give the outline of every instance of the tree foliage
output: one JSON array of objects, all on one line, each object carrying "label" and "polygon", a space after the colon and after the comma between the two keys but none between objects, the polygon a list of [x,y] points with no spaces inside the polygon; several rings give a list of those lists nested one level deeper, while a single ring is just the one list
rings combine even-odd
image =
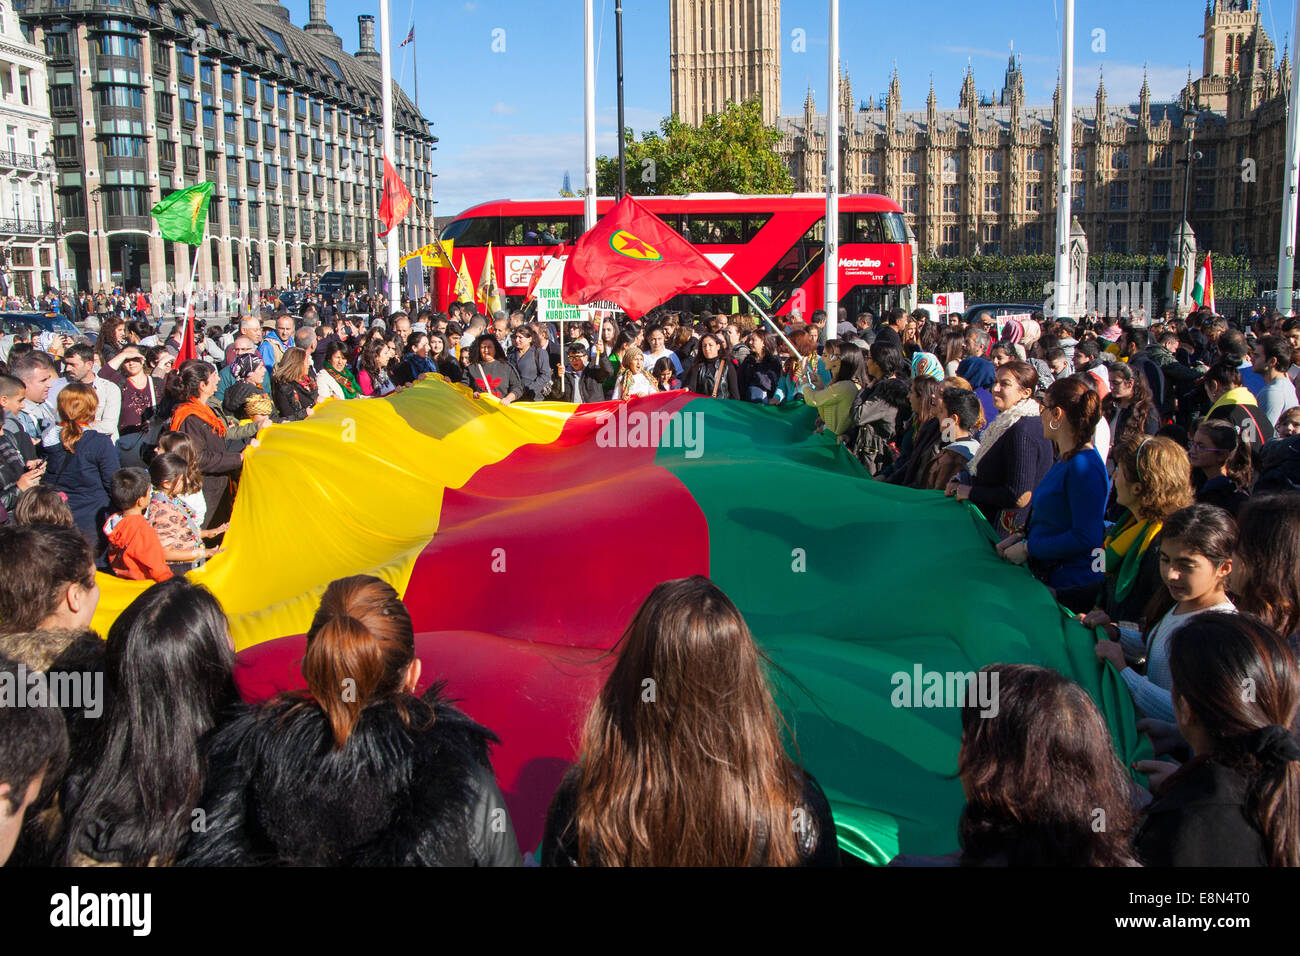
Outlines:
[{"label": "tree foliage", "polygon": [[[698,128],[688,125],[673,116],[663,119],[659,131],[645,131],[637,141],[631,129],[625,130],[627,192],[640,196],[679,195],[695,192],[791,193],[796,185],[777,151],[782,135],[776,128],[763,125],[760,100],[754,99],[742,104],[729,104],[723,112],[706,117]],[[597,194],[608,196],[617,194],[618,156],[597,158]]]}]

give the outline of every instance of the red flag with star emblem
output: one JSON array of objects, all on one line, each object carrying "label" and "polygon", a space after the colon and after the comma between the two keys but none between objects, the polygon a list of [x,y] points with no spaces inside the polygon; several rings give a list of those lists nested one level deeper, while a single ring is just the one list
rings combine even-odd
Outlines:
[{"label": "red flag with star emblem", "polygon": [[628,195],[618,202],[606,216],[578,239],[566,265],[560,296],[568,304],[583,304],[600,300],[613,300],[630,318],[637,318],[674,296],[707,281],[721,277],[721,272],[678,233]]}]

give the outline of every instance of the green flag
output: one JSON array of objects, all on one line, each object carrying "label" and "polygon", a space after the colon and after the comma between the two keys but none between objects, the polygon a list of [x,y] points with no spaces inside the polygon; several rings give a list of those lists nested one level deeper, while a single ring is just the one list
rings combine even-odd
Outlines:
[{"label": "green flag", "polygon": [[159,222],[163,240],[184,242],[192,246],[197,246],[202,242],[210,198],[215,184],[211,182],[202,182],[175,192],[163,199],[152,208],[151,215]]}]

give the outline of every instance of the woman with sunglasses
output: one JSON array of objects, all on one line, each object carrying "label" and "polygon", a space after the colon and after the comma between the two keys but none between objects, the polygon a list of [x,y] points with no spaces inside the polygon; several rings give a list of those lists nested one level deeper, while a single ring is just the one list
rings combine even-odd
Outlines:
[{"label": "woman with sunglasses", "polygon": [[123,467],[143,466],[143,460],[140,455],[140,448],[163,394],[161,384],[147,373],[144,352],[136,345],[126,345],[101,369],[100,376],[117,385],[121,392],[121,405],[118,426],[119,435],[118,448]]}]

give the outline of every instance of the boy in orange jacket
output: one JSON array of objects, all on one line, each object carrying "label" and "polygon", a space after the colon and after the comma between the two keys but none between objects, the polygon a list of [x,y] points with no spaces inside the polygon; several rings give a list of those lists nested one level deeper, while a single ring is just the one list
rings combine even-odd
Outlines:
[{"label": "boy in orange jacket", "polygon": [[150,476],[145,469],[136,467],[119,469],[111,479],[110,494],[114,506],[119,512],[110,517],[103,527],[109,543],[109,565],[115,575],[126,579],[162,582],[174,576],[165,559],[162,545],[157,532],[144,516],[151,494]]}]

